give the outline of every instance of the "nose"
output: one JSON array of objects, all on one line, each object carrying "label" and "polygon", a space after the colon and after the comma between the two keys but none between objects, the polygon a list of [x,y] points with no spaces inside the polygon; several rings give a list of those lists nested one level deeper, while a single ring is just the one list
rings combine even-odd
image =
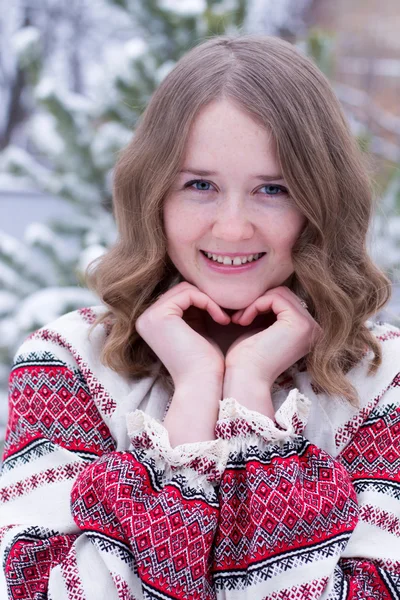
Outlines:
[{"label": "nose", "polygon": [[212,231],[214,238],[234,243],[243,240],[251,239],[254,234],[254,224],[250,218],[247,210],[242,202],[234,202],[228,201],[221,204],[215,217],[213,224]]}]

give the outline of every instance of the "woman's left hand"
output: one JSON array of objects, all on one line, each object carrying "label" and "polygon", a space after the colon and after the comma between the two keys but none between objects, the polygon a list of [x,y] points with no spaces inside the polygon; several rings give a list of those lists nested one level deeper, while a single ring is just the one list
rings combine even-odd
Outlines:
[{"label": "woman's left hand", "polygon": [[236,369],[248,373],[250,377],[255,377],[271,386],[279,375],[301,358],[310,352],[322,330],[305,307],[301,306],[301,301],[288,287],[281,286],[269,290],[245,309],[240,310],[232,316],[232,322],[245,326],[250,325],[258,314],[273,311],[277,319],[270,327],[249,330],[241,336],[231,345],[226,354],[225,359],[226,371]]}]

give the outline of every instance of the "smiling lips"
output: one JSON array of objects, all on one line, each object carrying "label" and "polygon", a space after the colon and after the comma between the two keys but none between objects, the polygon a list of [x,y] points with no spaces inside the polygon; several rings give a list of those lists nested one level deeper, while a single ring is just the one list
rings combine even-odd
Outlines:
[{"label": "smiling lips", "polygon": [[248,255],[230,254],[225,255],[219,254],[215,254],[204,251],[201,251],[208,259],[217,264],[222,264],[228,266],[234,265],[235,266],[239,266],[254,262],[260,259],[266,253],[257,253]]},{"label": "smiling lips", "polygon": [[220,252],[216,252],[205,250],[201,250],[201,252],[208,253],[219,256],[226,257],[224,256],[231,257],[238,257],[236,256],[243,257],[247,257],[251,255],[260,254],[262,254],[262,252],[242,253],[232,253],[226,252],[224,253]]},{"label": "smiling lips", "polygon": [[219,255],[219,260],[214,259],[218,255],[210,255],[210,258],[202,251],[199,252],[202,255],[206,265],[211,269],[222,274],[230,274],[235,273],[239,274],[252,269],[257,268],[258,262],[260,262],[266,253],[262,253],[251,257],[251,254],[243,264],[241,260],[237,255],[233,260],[227,256],[223,257]]}]

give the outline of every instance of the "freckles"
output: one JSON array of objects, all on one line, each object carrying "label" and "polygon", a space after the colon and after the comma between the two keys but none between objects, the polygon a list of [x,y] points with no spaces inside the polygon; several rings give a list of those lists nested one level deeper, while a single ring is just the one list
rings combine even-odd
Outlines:
[{"label": "freckles", "polygon": [[192,216],[183,208],[181,204],[170,202],[170,204],[164,208],[164,222],[167,234],[176,240],[177,238],[181,242],[190,237],[191,226],[193,226],[194,220]]},{"label": "freckles", "polygon": [[185,245],[190,244],[198,238],[200,234],[199,228],[197,223],[195,219],[191,218],[184,218],[180,215],[179,221],[172,224],[170,231],[174,240],[181,245]]},{"label": "freckles", "polygon": [[277,247],[279,247],[283,250],[287,249],[290,250],[299,236],[305,224],[305,218],[296,211],[290,211],[280,219],[276,219],[272,224],[272,228],[276,233],[276,237]]},{"label": "freckles", "polygon": [[279,248],[284,251],[287,248],[291,248],[294,244],[300,232],[299,226],[289,222],[285,219],[278,219],[274,222],[269,224],[265,231],[269,230],[271,238],[272,244],[277,248]]}]

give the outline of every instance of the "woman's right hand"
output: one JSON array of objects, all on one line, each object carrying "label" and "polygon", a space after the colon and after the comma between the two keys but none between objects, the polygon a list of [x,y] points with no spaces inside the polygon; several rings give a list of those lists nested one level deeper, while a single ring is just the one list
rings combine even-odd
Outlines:
[{"label": "woman's right hand", "polygon": [[[169,372],[176,386],[193,377],[214,377],[223,378],[225,370],[225,358],[219,346],[210,338],[204,335],[205,331],[201,324],[201,311],[207,311],[216,323],[227,325],[230,321],[230,317],[210,298],[195,286],[187,282],[181,282],[169,290],[156,300],[136,321],[136,330],[155,353]],[[184,319],[184,312],[189,310],[194,317],[193,322],[201,334],[190,326]]]}]

